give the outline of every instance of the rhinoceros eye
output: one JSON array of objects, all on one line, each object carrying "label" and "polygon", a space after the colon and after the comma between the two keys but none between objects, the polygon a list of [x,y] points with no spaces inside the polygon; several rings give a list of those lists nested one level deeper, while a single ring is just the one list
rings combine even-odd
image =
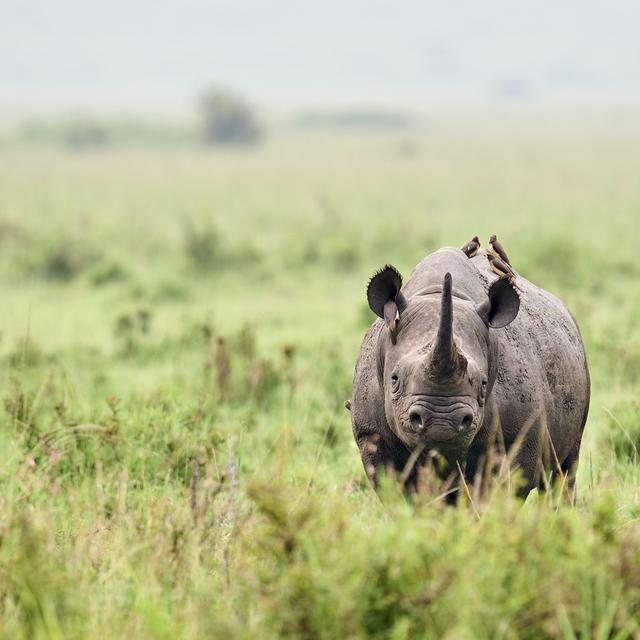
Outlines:
[{"label": "rhinoceros eye", "polygon": [[399,375],[397,371],[394,371],[391,375],[391,388],[394,393],[398,391],[399,387],[400,380],[399,379]]},{"label": "rhinoceros eye", "polygon": [[480,386],[479,393],[480,400],[484,400],[486,396],[487,383],[487,379],[483,379]]}]

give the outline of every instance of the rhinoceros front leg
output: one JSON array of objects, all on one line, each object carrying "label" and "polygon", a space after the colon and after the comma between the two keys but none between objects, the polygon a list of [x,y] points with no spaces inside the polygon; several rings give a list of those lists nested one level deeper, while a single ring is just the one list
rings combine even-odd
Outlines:
[{"label": "rhinoceros front leg", "polygon": [[417,465],[413,464],[413,468],[407,468],[407,464],[410,460],[410,453],[402,446],[389,443],[378,433],[370,433],[366,434],[356,435],[356,441],[367,477],[374,489],[378,488],[381,474],[391,472],[402,478],[406,488],[415,487],[417,482]]}]

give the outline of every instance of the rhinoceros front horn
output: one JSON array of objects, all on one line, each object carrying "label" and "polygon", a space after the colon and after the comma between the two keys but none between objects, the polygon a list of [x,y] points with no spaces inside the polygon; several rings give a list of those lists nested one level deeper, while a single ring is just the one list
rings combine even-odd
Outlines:
[{"label": "rhinoceros front horn", "polygon": [[439,380],[461,374],[466,370],[467,362],[465,357],[459,352],[454,340],[453,325],[452,281],[451,274],[447,273],[444,278],[442,290],[440,318],[438,331],[427,369],[427,374],[431,377]]}]

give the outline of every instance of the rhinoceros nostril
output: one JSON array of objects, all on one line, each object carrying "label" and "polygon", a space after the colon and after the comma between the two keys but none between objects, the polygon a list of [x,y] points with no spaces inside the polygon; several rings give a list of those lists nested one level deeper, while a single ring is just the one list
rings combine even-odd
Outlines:
[{"label": "rhinoceros nostril", "polygon": [[416,412],[417,411],[412,411],[409,416],[409,420],[412,428],[415,431],[421,431],[423,428],[423,419],[420,413]]},{"label": "rhinoceros nostril", "polygon": [[473,422],[473,413],[469,412],[463,416],[463,417],[461,421],[460,428],[462,430],[466,430],[470,428],[472,426]]}]

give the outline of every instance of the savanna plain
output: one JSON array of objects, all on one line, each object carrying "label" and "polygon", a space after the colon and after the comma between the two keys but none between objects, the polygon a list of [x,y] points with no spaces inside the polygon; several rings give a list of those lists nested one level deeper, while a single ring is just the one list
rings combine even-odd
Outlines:
[{"label": "savanna plain", "polygon": [[[207,150],[188,145],[68,150],[48,146],[5,143],[0,151],[0,638],[44,638],[640,638],[640,258],[640,118],[629,112],[513,114],[507,111],[473,119],[463,114],[429,118],[415,131],[286,130],[275,132],[256,148]],[[367,485],[345,408],[360,342],[373,317],[363,295],[369,275],[389,261],[407,276],[422,256],[444,245],[461,246],[476,233],[485,241],[496,232],[520,274],[564,299],[582,330],[591,371],[593,397],[582,449],[575,507],[557,491],[534,493],[523,503],[514,497],[511,477],[503,474],[481,493],[471,486],[454,507],[443,505],[436,491],[405,499],[388,482],[381,500]]]}]

